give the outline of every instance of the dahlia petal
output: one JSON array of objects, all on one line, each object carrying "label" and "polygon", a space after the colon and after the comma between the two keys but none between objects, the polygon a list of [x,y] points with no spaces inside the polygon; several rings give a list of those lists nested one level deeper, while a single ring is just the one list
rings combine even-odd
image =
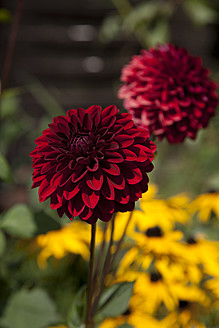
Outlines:
[{"label": "dahlia petal", "polygon": [[60,152],[58,151],[51,151],[50,149],[50,153],[49,151],[46,156],[45,155],[44,159],[49,161],[52,160],[56,159],[59,154],[60,156]]},{"label": "dahlia petal", "polygon": [[128,185],[126,184],[124,188],[120,190],[117,190],[115,196],[115,201],[122,204],[127,204],[130,200],[130,189]]},{"label": "dahlia petal", "polygon": [[[66,116],[62,115],[60,115],[53,118],[53,123],[56,124],[61,123],[65,124],[66,122]],[[45,129],[44,131],[46,131]]]},{"label": "dahlia petal", "polygon": [[97,126],[100,122],[101,117],[101,113],[102,111],[100,106],[97,106],[96,105],[89,107],[87,110],[87,111],[90,115],[90,116],[94,123],[94,126]]},{"label": "dahlia petal", "polygon": [[116,136],[115,139],[116,141],[120,143],[121,147],[124,148],[128,147],[134,143],[134,139],[128,135],[124,135],[120,134]]},{"label": "dahlia petal", "polygon": [[67,170],[67,167],[66,170],[62,171],[61,174],[61,180],[59,186],[62,187],[71,179],[72,179],[73,173],[72,175],[72,170]]},{"label": "dahlia petal", "polygon": [[71,188],[69,192],[69,190],[64,190],[63,193],[63,197],[67,200],[69,200],[73,198],[80,190],[80,184],[75,184],[77,185],[69,184],[71,185],[67,188]]},{"label": "dahlia petal", "polygon": [[119,144],[116,142],[110,142],[112,143],[108,143],[110,144],[106,146],[106,149],[109,150],[115,150],[119,149]]},{"label": "dahlia petal", "polygon": [[124,177],[120,174],[119,176],[114,176],[112,175],[108,178],[112,184],[114,188],[121,190],[125,188],[125,181]]},{"label": "dahlia petal", "polygon": [[122,204],[115,202],[115,212],[122,212],[133,211],[134,209],[135,203],[134,201],[132,202],[130,201],[126,204]]},{"label": "dahlia petal", "polygon": [[77,164],[79,165],[76,165],[74,170],[72,174],[72,182],[76,183],[77,182],[83,178],[86,174],[88,170],[86,169],[84,165]]},{"label": "dahlia petal", "polygon": [[83,128],[84,128],[90,131],[91,130],[93,125],[90,115],[87,113],[86,113],[83,120]]},{"label": "dahlia petal", "polygon": [[101,198],[101,200],[98,204],[98,205],[95,209],[95,215],[102,220],[102,221],[107,222],[111,219],[114,211],[114,209],[115,203],[116,202]]},{"label": "dahlia petal", "polygon": [[141,181],[143,177],[140,169],[139,168],[134,168],[136,169],[132,169],[131,173],[132,171],[133,174],[134,175],[133,178],[129,178],[127,179],[128,183],[132,185],[132,184],[136,184],[140,182]]},{"label": "dahlia petal", "polygon": [[92,176],[91,174],[87,175],[86,180],[86,182],[89,188],[93,190],[100,190],[102,186],[103,182],[103,176],[101,170],[96,171]]},{"label": "dahlia petal", "polygon": [[64,207],[61,207],[57,209],[57,212],[60,218],[62,217],[65,212],[65,211]]},{"label": "dahlia petal", "polygon": [[80,126],[81,128],[81,123],[79,118],[78,117],[76,112],[74,116],[74,114],[71,114],[70,119],[70,121],[75,128],[77,130]]},{"label": "dahlia petal", "polygon": [[77,115],[80,121],[82,127],[83,123],[83,122],[85,114],[85,110],[82,108],[78,108],[77,111]]},{"label": "dahlia petal", "polygon": [[120,163],[124,161],[124,160],[123,156],[119,153],[114,151],[110,152],[112,151],[105,151],[105,153],[107,156],[107,161],[111,163]]},{"label": "dahlia petal", "polygon": [[46,136],[42,136],[38,137],[36,140],[35,138],[35,142],[38,146],[47,145],[47,141],[45,137]]},{"label": "dahlia petal", "polygon": [[35,157],[42,156],[38,154],[38,149],[36,148],[30,153],[30,157]]},{"label": "dahlia petal", "polygon": [[91,189],[87,187],[87,188],[84,187],[82,191],[82,199],[84,202],[86,206],[93,209],[97,204],[99,200],[99,193],[101,192],[92,190]]},{"label": "dahlia petal", "polygon": [[56,194],[54,193],[51,195],[50,204],[51,209],[55,210],[61,207],[62,205],[61,201],[60,203],[59,201]]},{"label": "dahlia petal", "polygon": [[115,105],[111,105],[107,107],[102,111],[102,121],[107,117],[111,116],[112,117],[116,116],[116,115],[118,112],[118,110],[116,106]]},{"label": "dahlia petal", "polygon": [[106,166],[101,168],[107,173],[111,175],[120,175],[120,169],[118,165],[114,163],[109,163],[105,161],[104,166]]},{"label": "dahlia petal", "polygon": [[54,188],[57,188],[60,184],[62,180],[62,173],[58,172],[54,174],[50,181],[50,185]]},{"label": "dahlia petal", "polygon": [[41,182],[39,181],[34,181],[32,184],[31,189],[35,188],[40,186]]},{"label": "dahlia petal", "polygon": [[39,197],[40,202],[44,201],[47,198],[55,191],[55,190],[56,189],[51,186],[50,185],[46,179],[43,179],[41,183],[38,191]]},{"label": "dahlia petal", "polygon": [[125,160],[130,161],[135,161],[137,160],[137,156],[134,152],[129,150],[130,149],[123,149],[123,153],[125,158]]},{"label": "dahlia petal", "polygon": [[85,204],[83,202],[81,198],[81,194],[80,196],[77,197],[77,196],[72,199],[68,201],[68,209],[71,215],[72,216],[74,217],[79,216],[84,209],[85,208]]},{"label": "dahlia petal", "polygon": [[102,186],[101,191],[101,192],[106,199],[110,200],[114,200],[115,198],[115,192],[114,187],[112,183],[109,179],[110,178],[106,177],[106,182],[105,180]]},{"label": "dahlia petal", "polygon": [[92,172],[94,172],[98,170],[99,168],[99,161],[95,156],[92,161],[91,161],[89,165],[87,165],[87,169]]},{"label": "dahlia petal", "polygon": [[80,218],[85,221],[88,221],[89,219],[89,223],[92,224],[96,223],[97,219],[98,218],[91,217],[93,213],[93,212],[89,207],[85,207],[81,213],[80,214]]},{"label": "dahlia petal", "polygon": [[47,173],[52,170],[56,171],[55,170],[55,166],[53,162],[48,162],[44,164],[41,169],[41,173],[44,174],[47,172]]}]

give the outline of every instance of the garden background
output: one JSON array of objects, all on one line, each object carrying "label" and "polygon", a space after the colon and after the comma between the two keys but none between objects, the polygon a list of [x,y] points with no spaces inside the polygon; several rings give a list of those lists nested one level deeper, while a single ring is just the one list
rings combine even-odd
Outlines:
[{"label": "garden background", "polygon": [[[202,57],[203,65],[210,69],[212,78],[219,83],[219,2],[215,0],[164,0],[138,1],[118,0],[44,1],[0,0],[0,67],[2,76],[12,26],[20,10],[21,18],[7,82],[7,86],[1,96],[0,159],[0,316],[0,327],[27,328],[46,328],[50,325],[61,323],[66,324],[66,315],[70,316],[75,294],[87,281],[87,262],[80,256],[69,251],[58,259],[50,258],[47,265],[41,266],[39,259],[40,248],[36,241],[36,237],[54,229],[59,229],[68,222],[67,218],[59,219],[56,213],[49,209],[49,204],[39,204],[37,190],[31,190],[31,161],[29,154],[34,146],[34,141],[52,120],[54,116],[64,114],[68,109],[81,107],[86,108],[94,104],[105,107],[113,103],[124,112],[122,101],[117,98],[122,67],[130,61],[132,55],[139,53],[141,48],[147,48],[162,43],[170,42],[187,49],[192,55]],[[186,140],[183,144],[171,145],[165,140],[161,142],[155,142],[158,148],[153,171],[150,175],[150,183],[158,186],[160,197],[164,199],[185,192],[191,200],[203,193],[217,192],[219,188],[219,115],[217,111],[207,128],[199,132],[196,141]],[[197,221],[181,229],[189,235],[197,233],[205,235],[207,239],[219,239],[219,224],[214,215],[206,222]],[[212,313],[207,320],[206,327],[217,327],[219,320]],[[26,309],[28,301],[39,306],[29,313]],[[209,200],[209,208],[214,207]],[[16,305],[21,303],[21,309]]]}]

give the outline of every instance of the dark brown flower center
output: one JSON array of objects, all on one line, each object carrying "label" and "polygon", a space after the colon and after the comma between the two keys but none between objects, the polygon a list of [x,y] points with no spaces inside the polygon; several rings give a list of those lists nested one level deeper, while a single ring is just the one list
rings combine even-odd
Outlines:
[{"label": "dark brown flower center", "polygon": [[192,237],[191,237],[186,240],[187,244],[193,245],[191,244],[195,244],[198,242]]},{"label": "dark brown flower center", "polygon": [[183,310],[184,309],[188,307],[189,306],[189,302],[186,300],[179,300],[179,309]]},{"label": "dark brown flower center", "polygon": [[71,151],[75,153],[77,156],[81,155],[83,156],[87,154],[91,149],[93,145],[94,141],[94,135],[91,133],[79,133],[75,135],[74,136],[71,141]]},{"label": "dark brown flower center", "polygon": [[158,272],[153,272],[150,274],[150,278],[151,282],[156,282],[160,280],[162,280],[162,275]]},{"label": "dark brown flower center", "polygon": [[127,316],[131,314],[131,311],[129,307],[122,315],[125,316]]},{"label": "dark brown flower center", "polygon": [[163,235],[163,233],[160,227],[159,226],[155,226],[155,227],[150,228],[146,230],[145,235],[148,237],[162,237]]}]

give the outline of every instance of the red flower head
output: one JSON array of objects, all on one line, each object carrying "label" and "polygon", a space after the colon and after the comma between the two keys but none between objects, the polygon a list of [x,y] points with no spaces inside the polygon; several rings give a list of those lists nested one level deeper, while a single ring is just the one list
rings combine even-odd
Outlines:
[{"label": "red flower head", "polygon": [[147,127],[150,133],[156,136],[161,140],[166,137],[170,143],[175,143],[182,142],[187,137],[194,139],[198,130],[207,126],[209,120],[214,114],[214,110],[217,105],[216,84],[208,78],[209,72],[202,67],[200,58],[189,55],[186,50],[169,44],[165,45],[159,45],[157,49],[151,48],[149,51],[143,50],[141,55],[134,56],[128,65],[123,68],[121,78],[124,84],[120,89],[118,94],[119,98],[124,99],[124,107],[133,115],[134,123]]},{"label": "red flower head", "polygon": [[96,222],[98,218],[104,221],[109,221],[113,213],[119,211],[123,212],[133,210],[135,201],[147,190],[148,178],[147,173],[153,169],[152,162],[156,148],[153,142],[148,139],[149,135],[147,130],[136,127],[130,114],[119,114],[116,106],[109,106],[102,111],[101,106],[92,106],[86,110],[81,108],[68,110],[67,116],[58,116],[54,118],[48,129],[44,130],[42,136],[36,139],[37,148],[29,154],[33,159],[33,188],[39,186],[39,201],[43,202],[50,197],[51,208],[57,210],[60,217],[65,213],[71,219],[76,216],[92,224]]}]

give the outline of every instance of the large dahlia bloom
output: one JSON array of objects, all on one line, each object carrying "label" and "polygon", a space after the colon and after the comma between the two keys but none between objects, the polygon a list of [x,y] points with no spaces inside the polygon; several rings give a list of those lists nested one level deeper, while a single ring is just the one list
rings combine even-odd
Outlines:
[{"label": "large dahlia bloom", "polygon": [[81,108],[68,110],[67,116],[57,116],[41,136],[36,139],[37,148],[29,154],[33,159],[33,187],[39,187],[39,199],[41,203],[50,197],[51,209],[57,209],[60,218],[64,213],[71,219],[76,216],[92,224],[96,222],[98,218],[104,221],[108,221],[114,212],[133,210],[134,204],[148,188],[148,173],[154,168],[152,163],[156,146],[148,139],[149,135],[147,130],[136,127],[130,114],[119,114],[116,106],[109,106],[102,111],[101,106],[92,106],[86,110]]},{"label": "large dahlia bloom", "polygon": [[129,64],[122,69],[121,80],[125,84],[120,87],[118,98],[124,99],[124,107],[133,115],[134,123],[147,127],[150,133],[156,136],[161,140],[166,137],[170,143],[175,143],[182,142],[187,137],[194,139],[198,130],[207,126],[209,120],[214,114],[214,110],[217,105],[216,84],[208,77],[209,73],[207,69],[203,68],[200,58],[191,56],[185,49],[181,49],[168,43],[167,45],[159,45],[157,49],[142,50],[141,55],[133,56]]}]

